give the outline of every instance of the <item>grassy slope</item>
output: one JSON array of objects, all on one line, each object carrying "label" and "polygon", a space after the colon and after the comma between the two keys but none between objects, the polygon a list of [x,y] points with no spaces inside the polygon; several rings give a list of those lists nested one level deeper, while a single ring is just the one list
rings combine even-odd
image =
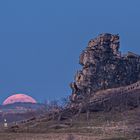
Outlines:
[{"label": "grassy slope", "polygon": [[[112,138],[112,140],[116,138],[123,139],[128,139],[132,138],[133,139],[140,139],[140,107],[132,110],[129,110],[122,113],[120,112],[95,112],[90,114],[90,118],[87,122],[86,118],[86,114],[85,113],[78,115],[80,116],[75,116],[71,119],[59,122],[55,120],[46,121],[45,119],[39,122],[33,122],[20,127],[20,132],[25,133],[45,133],[48,135],[53,133],[55,135],[59,134],[59,136],[63,136],[67,134],[72,134],[73,137],[76,137],[76,135],[85,136],[90,139],[91,138],[97,138],[104,139],[108,140]],[[68,124],[72,124],[70,126],[66,125]]]}]

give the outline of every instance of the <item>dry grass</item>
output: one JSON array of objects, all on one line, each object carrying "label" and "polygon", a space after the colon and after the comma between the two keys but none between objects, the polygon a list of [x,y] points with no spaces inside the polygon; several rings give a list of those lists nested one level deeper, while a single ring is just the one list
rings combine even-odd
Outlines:
[{"label": "dry grass", "polygon": [[129,140],[127,139],[122,137],[116,138],[118,137],[110,138],[112,137],[97,136],[99,137],[95,136],[94,136],[90,134],[89,135],[87,134],[70,134],[60,133],[58,134],[54,133],[46,134],[42,134],[22,133],[18,134],[17,132],[17,134],[13,133],[4,133],[2,134],[1,132],[0,136],[0,140]]},{"label": "dry grass", "polygon": [[99,140],[99,138],[91,136],[87,136],[86,134],[86,136],[82,135],[70,134],[62,134],[64,133],[60,134],[56,134],[54,133],[48,134],[30,134],[32,133],[28,134],[26,133],[18,134],[13,134],[15,133],[8,134],[4,133],[6,134],[0,134],[0,140]]},{"label": "dry grass", "polygon": [[20,132],[23,132],[21,133],[0,133],[0,140],[130,140],[128,139],[134,140],[132,139],[140,140],[140,118],[139,120],[140,112],[140,108],[136,108],[136,109],[131,110],[123,112],[124,113],[118,112],[99,112],[101,113],[95,112],[90,114],[90,118],[87,122],[86,118],[86,114],[79,114],[81,115],[73,118],[72,126],[61,128],[57,127],[53,128],[52,126],[55,125],[60,124],[63,126],[62,124],[69,123],[69,119],[61,122],[55,121],[47,121],[39,122],[27,125],[22,128]]}]

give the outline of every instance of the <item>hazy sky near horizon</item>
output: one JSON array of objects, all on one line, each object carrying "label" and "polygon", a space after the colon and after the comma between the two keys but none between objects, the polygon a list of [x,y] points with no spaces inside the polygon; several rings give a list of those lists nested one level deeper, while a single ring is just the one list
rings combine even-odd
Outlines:
[{"label": "hazy sky near horizon", "polygon": [[121,51],[125,52],[129,51],[133,51],[140,54],[140,0],[68,0],[1,0],[0,3],[0,104],[7,97],[15,93],[24,93],[30,95],[40,102],[56,99],[67,96],[71,94],[71,89],[69,88],[69,84],[74,78],[76,71],[80,69],[79,60],[79,56],[82,50],[86,47],[89,40],[101,33],[107,32],[109,33],[120,34],[121,38]]}]

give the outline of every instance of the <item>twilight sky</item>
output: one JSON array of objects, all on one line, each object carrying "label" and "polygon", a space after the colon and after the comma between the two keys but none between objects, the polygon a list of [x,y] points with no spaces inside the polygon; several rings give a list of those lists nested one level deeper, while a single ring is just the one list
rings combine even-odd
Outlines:
[{"label": "twilight sky", "polygon": [[89,40],[97,36],[98,34],[106,32],[120,34],[121,38],[121,48],[122,52],[133,51],[140,54],[140,0],[1,0],[0,3],[0,104],[6,98],[14,93],[24,93],[30,95],[40,102],[56,99],[70,95],[71,91],[68,84],[73,81],[75,73],[81,66],[78,64],[80,52],[86,47]]}]

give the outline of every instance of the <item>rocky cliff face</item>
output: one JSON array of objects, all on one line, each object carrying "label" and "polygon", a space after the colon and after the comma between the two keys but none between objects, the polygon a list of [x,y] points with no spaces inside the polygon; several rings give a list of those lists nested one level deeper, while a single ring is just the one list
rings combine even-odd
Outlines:
[{"label": "rocky cliff face", "polygon": [[110,88],[114,88],[122,86],[126,86],[136,82],[140,80],[140,56],[135,54],[131,52],[129,52],[123,56],[119,50],[120,47],[119,36],[106,33],[100,35],[96,38],[89,41],[88,46],[82,53],[80,56],[80,63],[83,67],[82,70],[78,71],[75,77],[75,78],[74,82],[70,84],[70,85],[72,89],[71,101],[74,102],[79,102],[95,93],[96,92],[100,90],[102,90]]}]

